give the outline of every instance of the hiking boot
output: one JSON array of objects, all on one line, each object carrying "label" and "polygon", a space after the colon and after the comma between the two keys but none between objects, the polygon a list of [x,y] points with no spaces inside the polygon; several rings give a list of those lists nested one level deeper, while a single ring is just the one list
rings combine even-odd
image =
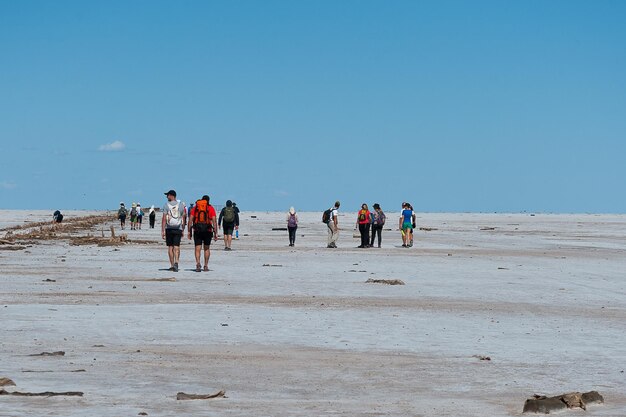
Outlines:
[{"label": "hiking boot", "polygon": [[203,271],[208,272],[209,271],[208,266],[209,265],[204,265]]},{"label": "hiking boot", "polygon": [[201,270],[201,264],[198,263],[196,266],[195,272],[201,272],[202,268]]},{"label": "hiking boot", "polygon": [[173,267],[173,272],[178,272],[179,270],[178,263],[175,263]]}]

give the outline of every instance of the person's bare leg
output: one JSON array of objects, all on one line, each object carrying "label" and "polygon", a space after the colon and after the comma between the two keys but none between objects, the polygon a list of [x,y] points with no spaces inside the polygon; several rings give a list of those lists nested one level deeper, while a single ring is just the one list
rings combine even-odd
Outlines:
[{"label": "person's bare leg", "polygon": [[205,247],[204,252],[204,266],[208,268],[208,265],[210,257],[210,247]]},{"label": "person's bare leg", "polygon": [[174,246],[169,246],[168,249],[168,254],[171,268],[172,267],[174,266]]},{"label": "person's bare leg", "polygon": [[180,247],[178,246],[174,246],[174,258],[175,264],[177,264],[179,263],[180,253]]},{"label": "person's bare leg", "polygon": [[199,264],[200,266],[200,256],[202,245],[196,245],[195,248],[195,257],[197,267]]}]

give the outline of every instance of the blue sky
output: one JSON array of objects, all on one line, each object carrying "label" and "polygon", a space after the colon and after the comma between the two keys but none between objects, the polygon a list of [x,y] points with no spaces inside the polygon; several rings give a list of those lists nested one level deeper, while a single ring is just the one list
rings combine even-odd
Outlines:
[{"label": "blue sky", "polygon": [[430,1],[201,1],[38,1],[0,2],[0,142],[4,158],[0,181],[4,197],[1,208],[47,209],[60,208],[114,209],[120,201],[162,205],[165,191],[173,187],[186,202],[208,193],[218,205],[230,197],[244,210],[285,210],[292,205],[301,210],[322,210],[339,198],[345,210],[356,210],[362,201],[395,211],[404,199],[412,202],[417,211],[550,212],[625,212],[626,194],[622,192],[626,171],[626,1]]}]

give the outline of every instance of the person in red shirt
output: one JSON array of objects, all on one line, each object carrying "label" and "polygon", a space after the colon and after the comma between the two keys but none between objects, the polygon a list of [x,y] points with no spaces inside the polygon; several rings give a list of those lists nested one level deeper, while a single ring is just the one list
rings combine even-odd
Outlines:
[{"label": "person in red shirt", "polygon": [[202,249],[204,249],[204,264],[203,271],[209,271],[208,266],[210,255],[210,248],[211,240],[217,241],[219,230],[217,226],[217,218],[215,209],[209,204],[210,200],[209,195],[204,195],[201,199],[197,201],[190,214],[190,219],[188,223],[188,238],[191,240],[193,233],[195,248],[196,272],[201,272],[200,258]]},{"label": "person in red shirt", "polygon": [[358,248],[369,248],[369,237],[371,216],[367,204],[363,203],[361,209],[358,213],[357,218],[357,222],[356,224],[359,229],[361,237],[361,244]]}]

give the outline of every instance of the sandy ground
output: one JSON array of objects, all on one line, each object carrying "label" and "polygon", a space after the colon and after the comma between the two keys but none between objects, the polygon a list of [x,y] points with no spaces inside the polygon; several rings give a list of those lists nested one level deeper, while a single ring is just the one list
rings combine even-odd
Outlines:
[{"label": "sandy ground", "polygon": [[[418,232],[414,248],[402,249],[399,231],[384,231],[382,249],[358,249],[353,233],[353,215],[342,214],[339,250],[326,249],[326,226],[319,221],[321,213],[302,213],[296,248],[288,248],[286,232],[271,229],[285,226],[283,213],[242,213],[243,225],[232,252],[224,252],[220,241],[213,248],[209,272],[194,273],[193,245],[184,240],[180,273],[170,272],[159,230],[124,231],[131,238],[155,242],[114,247],[70,246],[68,241],[45,241],[21,251],[0,250],[0,376],[14,379],[18,391],[84,391],[84,397],[0,397],[0,416],[134,416],[143,411],[150,416],[519,416],[526,398],[535,393],[557,395],[565,392],[597,390],[605,396],[605,405],[588,408],[586,416],[626,416],[626,216],[586,215],[420,214],[419,226],[438,229]],[[49,218],[51,214],[1,211],[4,227]],[[176,401],[176,392],[207,394],[225,389],[227,399]],[[404,287],[365,283],[367,278],[404,280]],[[44,357],[27,355],[62,350],[65,357]],[[489,356],[492,361],[481,361],[473,355]],[[96,235],[108,224],[90,231]],[[581,409],[566,414],[583,415]]]}]

